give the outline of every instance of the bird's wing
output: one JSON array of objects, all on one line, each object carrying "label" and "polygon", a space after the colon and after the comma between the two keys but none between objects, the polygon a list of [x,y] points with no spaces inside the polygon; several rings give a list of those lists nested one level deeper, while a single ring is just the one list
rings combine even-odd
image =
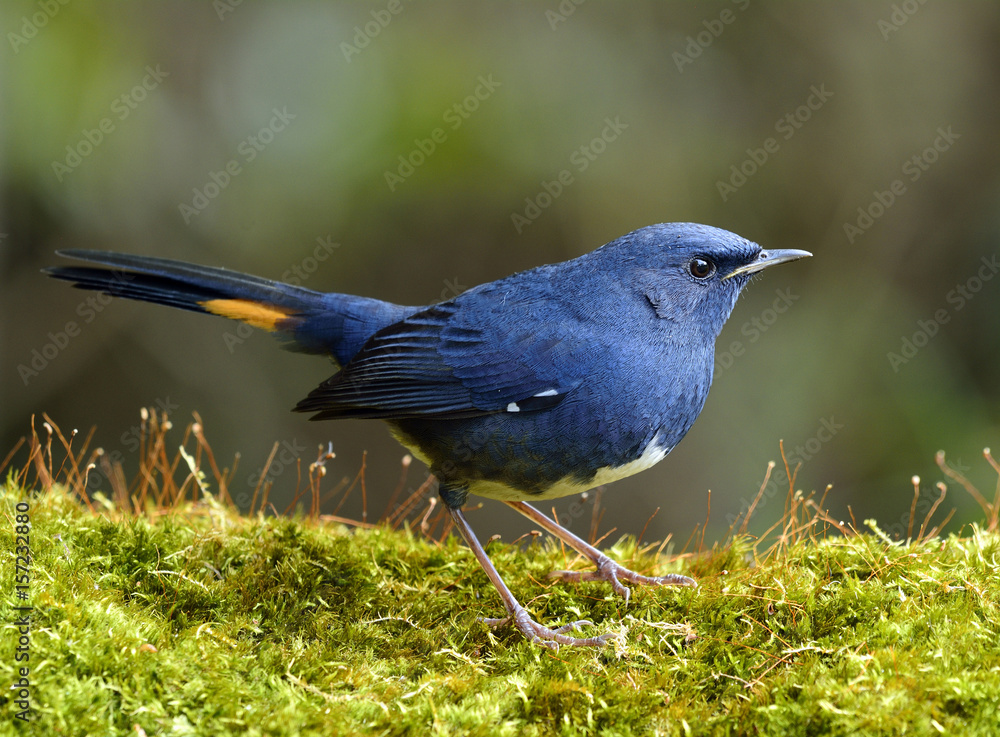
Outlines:
[{"label": "bird's wing", "polygon": [[569,329],[560,329],[558,322],[501,307],[507,324],[499,326],[493,312],[482,309],[483,303],[458,299],[425,309],[374,334],[347,365],[298,404],[295,411],[319,413],[311,419],[328,419],[350,417],[397,419],[432,416],[443,419],[469,417],[499,412],[534,412],[555,406],[584,379],[572,373],[578,363],[568,358],[580,348]]}]

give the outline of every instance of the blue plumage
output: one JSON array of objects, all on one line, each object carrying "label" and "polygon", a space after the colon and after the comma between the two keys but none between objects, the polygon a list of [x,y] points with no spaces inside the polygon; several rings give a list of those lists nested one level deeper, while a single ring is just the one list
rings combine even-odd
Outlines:
[{"label": "blue plumage", "polygon": [[711,258],[722,273],[754,260],[761,247],[722,230],[689,224],[645,227],[572,261],[538,268],[471,289],[448,302],[425,309],[375,333],[346,366],[299,404],[297,410],[318,413],[314,418],[375,417],[390,420],[400,439],[430,464],[437,477],[453,488],[506,499],[546,497],[583,490],[601,468],[623,466],[638,459],[655,437],[663,447],[673,448],[689,429],[703,406],[711,382],[715,339],[748,277],[701,282],[690,275],[686,265],[695,254]]},{"label": "blue plumage", "polygon": [[111,268],[58,267],[47,272],[83,288],[237,319],[276,333],[291,349],[332,356],[340,370],[295,406],[297,411],[314,413],[313,419],[365,418],[386,420],[395,436],[429,466],[440,482],[440,495],[503,598],[511,619],[531,639],[548,644],[600,644],[604,638],[576,639],[536,624],[506,589],[460,511],[468,493],[504,500],[594,560],[599,574],[627,596],[619,578],[638,583],[694,583],[683,577],[646,578],[622,567],[526,505],[523,500],[551,498],[581,491],[640,471],[661,460],[684,437],[702,409],[712,381],[714,343],[750,276],[768,266],[810,255],[803,251],[769,251],[727,231],[688,222],[641,228],[576,259],[529,270],[469,290],[451,300],[427,307],[405,307],[366,297],[322,293],[225,270],[151,258],[90,251],[71,251],[63,254]]}]

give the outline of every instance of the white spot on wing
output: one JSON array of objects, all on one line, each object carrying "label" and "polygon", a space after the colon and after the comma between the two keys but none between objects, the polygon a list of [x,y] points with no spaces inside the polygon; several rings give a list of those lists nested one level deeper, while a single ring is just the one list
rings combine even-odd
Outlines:
[{"label": "white spot on wing", "polygon": [[521,410],[520,409],[516,402],[512,402],[508,404],[507,409],[508,412],[518,412]]},{"label": "white spot on wing", "polygon": [[550,388],[536,394],[532,396],[537,397],[542,397],[555,396],[559,393],[555,388]]}]

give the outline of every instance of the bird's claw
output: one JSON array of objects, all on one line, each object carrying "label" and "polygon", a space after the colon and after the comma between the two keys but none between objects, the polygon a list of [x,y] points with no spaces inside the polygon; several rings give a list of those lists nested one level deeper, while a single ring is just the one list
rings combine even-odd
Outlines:
[{"label": "bird's claw", "polygon": [[588,638],[578,638],[569,636],[564,633],[576,630],[584,626],[594,624],[588,620],[580,620],[568,623],[553,629],[535,622],[524,607],[520,607],[505,618],[480,618],[488,627],[495,628],[512,623],[516,626],[518,630],[534,643],[558,651],[560,645],[599,647],[604,646],[610,638],[615,637],[612,633]]},{"label": "bird's claw", "polygon": [[630,596],[630,589],[620,582],[623,580],[638,585],[670,585],[694,587],[698,585],[694,579],[678,574],[669,574],[657,577],[651,577],[643,575],[628,569],[602,554],[595,562],[598,570],[592,571],[552,571],[547,577],[573,582],[586,581],[604,581],[610,583],[614,592],[623,597],[627,606]]}]

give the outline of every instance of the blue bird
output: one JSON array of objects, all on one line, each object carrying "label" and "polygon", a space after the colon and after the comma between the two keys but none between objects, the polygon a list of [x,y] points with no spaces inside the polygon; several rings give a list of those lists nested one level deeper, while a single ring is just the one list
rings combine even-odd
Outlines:
[{"label": "blue bird", "polygon": [[528,270],[469,290],[449,301],[425,307],[407,307],[359,296],[318,292],[224,269],[132,255],[76,249],[59,254],[100,265],[56,267],[45,271],[80,288],[226,317],[275,333],[292,350],[331,356],[339,370],[294,407],[296,411],[314,413],[312,419],[370,418],[386,420],[393,435],[430,469],[439,481],[439,494],[458,529],[499,592],[508,616],[484,620],[493,626],[510,621],[531,641],[547,646],[604,644],[609,635],[581,638],[565,634],[589,622],[579,621],[551,629],[535,621],[504,584],[461,511],[469,494],[502,500],[594,562],[597,571],[584,573],[554,572],[554,576],[570,580],[605,580],[628,602],[629,589],[622,583],[695,586],[694,580],[677,574],[649,578],[625,568],[526,503],[579,493],[634,474],[659,462],[683,439],[702,409],[712,381],[715,341],[751,276],[765,268],[812,255],[802,250],[767,250],[730,232],[700,224],[674,223],[643,227],[573,260]]}]

